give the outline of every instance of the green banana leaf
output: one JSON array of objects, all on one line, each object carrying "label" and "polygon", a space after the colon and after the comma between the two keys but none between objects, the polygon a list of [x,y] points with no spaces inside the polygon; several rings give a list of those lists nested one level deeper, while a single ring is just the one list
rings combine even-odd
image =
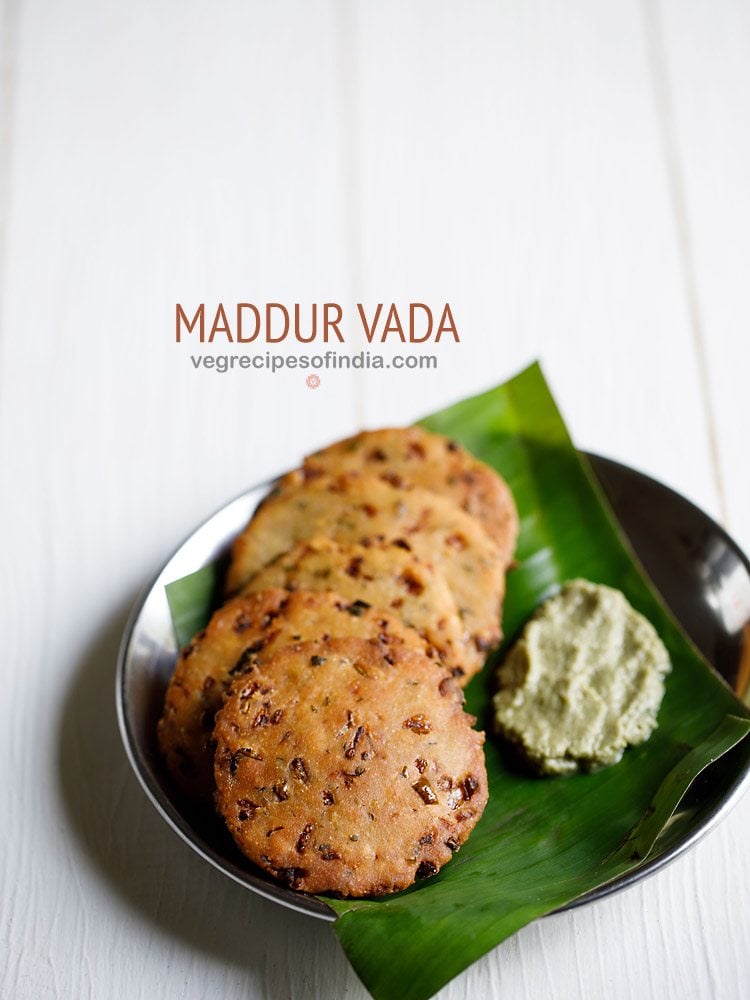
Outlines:
[{"label": "green banana leaf", "polygon": [[[490,788],[490,803],[468,842],[439,874],[396,896],[367,900],[326,900],[338,915],[334,928],[359,977],[377,1000],[425,1000],[482,955],[529,922],[640,866],[692,781],[708,765],[743,740],[750,729],[749,712],[716,675],[675,622],[637,564],[585,459],[576,452],[538,365],[532,366],[505,384],[424,419],[424,427],[456,439],[507,478],[522,518],[516,566],[509,575],[503,619],[504,634],[513,639],[538,604],[568,578],[582,577],[618,588],[657,627],[673,662],[656,731],[645,744],[628,750],[619,764],[593,774],[539,779],[518,772],[502,743],[491,735],[492,665],[467,687],[467,708],[487,731],[486,756]],[[180,644],[206,622],[215,573],[210,567],[168,588]],[[742,764],[750,758],[750,740],[744,740]]]},{"label": "green banana leaf", "polygon": [[165,587],[176,640],[179,647],[185,646],[197,632],[206,625],[215,606],[215,597],[219,593],[220,573],[217,563],[211,563],[189,575],[169,584]]}]

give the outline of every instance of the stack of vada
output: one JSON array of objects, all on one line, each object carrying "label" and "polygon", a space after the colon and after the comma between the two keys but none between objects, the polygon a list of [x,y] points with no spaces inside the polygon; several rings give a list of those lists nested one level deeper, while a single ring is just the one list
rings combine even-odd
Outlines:
[{"label": "stack of vada", "polygon": [[300,891],[356,897],[389,894],[436,874],[466,840],[483,812],[488,796],[482,734],[463,708],[463,688],[499,643],[506,570],[512,561],[519,522],[510,489],[500,476],[457,443],[417,427],[365,431],[308,456],[301,467],[279,480],[233,544],[226,582],[227,601],[178,656],[157,733],[167,769],[185,796],[218,810],[242,854],[271,876]]}]

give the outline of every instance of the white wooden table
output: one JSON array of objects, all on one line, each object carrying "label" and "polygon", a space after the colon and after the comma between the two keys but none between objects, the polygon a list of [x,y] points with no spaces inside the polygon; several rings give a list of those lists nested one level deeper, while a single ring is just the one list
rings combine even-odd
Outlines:
[{"label": "white wooden table", "polygon": [[[579,445],[641,468],[695,500],[750,549],[747,392],[750,369],[750,7],[739,0],[482,3],[199,3],[0,0],[0,469],[2,473],[2,711],[0,948],[4,999],[364,997],[329,927],[253,897],[202,863],[158,818],[129,771],[115,726],[113,664],[126,612],[149,573],[199,520],[248,485],[297,461],[307,449],[366,424],[403,422],[504,379],[539,356]],[[502,945],[446,988],[442,998],[741,998],[750,991],[750,799],[694,850],[646,883],[575,912],[541,920]],[[441,343],[437,372],[321,373],[321,388],[311,392],[300,373],[195,371],[174,336],[174,303],[450,301],[463,343]]]}]

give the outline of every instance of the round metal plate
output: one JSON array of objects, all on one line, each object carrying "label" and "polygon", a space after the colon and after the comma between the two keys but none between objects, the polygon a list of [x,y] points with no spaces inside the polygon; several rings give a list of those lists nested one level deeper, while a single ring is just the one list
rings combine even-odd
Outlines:
[{"label": "round metal plate", "polygon": [[[116,694],[119,725],[128,757],[142,786],[161,815],[192,848],[222,872],[253,891],[293,909],[333,921],[335,913],[321,901],[277,884],[243,859],[219,821],[192,813],[173,787],[161,764],[156,744],[156,727],[177,650],[164,586],[222,556],[271,486],[265,482],[247,492],[215,513],[180,546],[137,601],[124,635],[117,667]],[[736,691],[750,659],[750,563],[723,529],[681,496],[642,474],[610,460],[589,455],[592,466],[639,558],[676,617],[709,661]],[[737,748],[704,771],[685,797],[643,866],[570,904],[576,906],[605,895],[641,879],[680,855],[718,822],[750,783],[750,773],[743,748]]]}]

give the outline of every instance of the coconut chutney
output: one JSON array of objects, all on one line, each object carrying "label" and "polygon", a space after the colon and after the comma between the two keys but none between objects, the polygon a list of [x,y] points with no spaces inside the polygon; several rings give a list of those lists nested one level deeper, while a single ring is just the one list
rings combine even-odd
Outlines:
[{"label": "coconut chutney", "polygon": [[664,691],[664,678],[671,668],[668,653],[651,623],[632,608],[620,590],[578,579],[566,583],[558,594],[541,604],[498,669],[499,690],[494,699],[496,729],[512,742],[535,769],[544,774],[567,774],[595,769],[618,762],[627,746],[645,741],[653,732]]}]

